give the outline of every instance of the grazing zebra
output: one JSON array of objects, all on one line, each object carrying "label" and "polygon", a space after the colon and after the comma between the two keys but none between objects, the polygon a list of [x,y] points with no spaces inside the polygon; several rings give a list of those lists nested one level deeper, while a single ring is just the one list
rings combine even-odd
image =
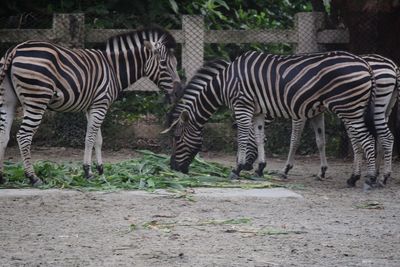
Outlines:
[{"label": "grazing zebra", "polygon": [[173,50],[177,44],[171,34],[161,28],[149,28],[115,36],[108,39],[104,49],[69,49],[51,43],[39,41],[29,41],[21,43],[8,50],[0,63],[0,81],[2,85],[0,97],[0,180],[3,180],[3,160],[17,103],[19,100],[23,110],[23,119],[17,135],[17,139],[23,161],[25,174],[30,180],[32,184],[37,185],[42,183],[41,179],[37,177],[32,166],[30,153],[32,138],[42,119],[44,112],[48,109],[60,112],[72,112],[85,111],[88,123],[86,134],[83,166],[85,177],[90,178],[92,174],[91,169],[91,158],[94,145],[98,172],[103,173],[101,152],[102,138],[100,128],[109,107],[121,91],[145,75],[167,94],[173,96],[174,92],[179,91],[180,81],[177,71],[177,63]]},{"label": "grazing zebra", "polygon": [[[361,57],[366,60],[371,67],[376,81],[376,93],[374,114],[374,118],[379,144],[378,151],[380,155],[377,158],[378,161],[376,165],[378,168],[382,156],[384,156],[384,166],[383,179],[380,184],[386,184],[387,181],[391,174],[392,153],[394,138],[387,125],[389,117],[398,96],[400,104],[400,71],[396,64],[391,60],[379,55],[365,55]],[[313,118],[309,119],[309,121],[314,130],[317,145],[320,155],[321,164],[318,178],[325,179],[325,174],[328,167],[325,152],[325,133],[324,118],[323,113]],[[294,156],[300,142],[300,139],[306,120],[301,119],[299,120],[292,120],[292,130],[290,148],[287,161],[282,172],[283,178],[286,178],[289,170],[293,168],[294,160]],[[360,178],[362,155],[360,148],[354,148],[354,168],[351,178],[347,181],[349,186],[355,186],[355,182]],[[246,161],[247,169],[251,169],[253,163],[257,157],[257,147],[253,132],[250,133],[247,151]],[[356,144],[357,140],[353,140],[351,144]],[[267,125],[273,121],[266,120]],[[381,150],[383,148],[383,155]]]},{"label": "grazing zebra", "polygon": [[236,178],[245,165],[249,130],[253,126],[258,150],[258,171],[260,175],[265,166],[264,149],[264,121],[267,113],[269,118],[284,117],[298,120],[312,118],[328,109],[339,116],[357,141],[363,148],[368,160],[368,169],[365,183],[371,187],[376,177],[374,139],[375,130],[372,118],[375,98],[375,82],[371,67],[361,58],[346,52],[334,51],[333,52],[285,56],[268,54],[259,52],[248,52],[238,57],[223,70],[219,70],[209,65],[200,70],[186,87],[182,97],[170,113],[170,127],[163,132],[174,130],[173,149],[171,159],[171,168],[181,171],[186,172],[195,155],[201,148],[203,127],[211,115],[222,105],[226,105],[233,111],[238,128],[238,146],[237,165],[229,177]]}]

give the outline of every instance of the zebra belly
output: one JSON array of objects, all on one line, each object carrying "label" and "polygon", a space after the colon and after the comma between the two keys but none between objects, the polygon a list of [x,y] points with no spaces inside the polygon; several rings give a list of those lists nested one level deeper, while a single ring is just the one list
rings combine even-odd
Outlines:
[{"label": "zebra belly", "polygon": [[48,106],[48,108],[54,111],[63,112],[77,112],[81,111],[86,110],[88,109],[91,103],[91,101],[83,101],[82,98],[82,94],[78,95],[64,94],[62,90],[56,89],[54,92],[53,97],[50,102]]}]

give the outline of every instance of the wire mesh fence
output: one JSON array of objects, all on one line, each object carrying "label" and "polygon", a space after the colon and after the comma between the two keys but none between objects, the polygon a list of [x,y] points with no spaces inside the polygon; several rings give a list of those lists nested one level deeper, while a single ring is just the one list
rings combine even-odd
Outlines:
[{"label": "wire mesh fence", "polygon": [[[0,27],[9,29],[0,33],[5,38],[0,45],[0,52],[4,53],[8,47],[14,44],[12,40],[43,39],[74,48],[84,47],[89,48],[95,47],[103,42],[109,37],[131,29],[135,29],[145,26],[158,25],[171,31],[178,43],[176,51],[179,71],[183,80],[187,82],[204,62],[217,58],[231,60],[248,50],[257,50],[280,54],[304,53],[330,50],[345,49],[358,53],[375,52],[361,49],[366,39],[361,40],[352,47],[347,46],[348,38],[358,38],[344,30],[325,30],[323,14],[299,13],[293,21],[293,27],[288,29],[267,29],[263,27],[252,29],[233,29],[229,27],[225,30],[216,30],[212,28],[208,17],[196,16],[171,16],[167,14],[163,17],[144,21],[133,15],[112,13],[103,16],[78,14],[60,14],[53,17],[28,14],[13,18],[0,18]],[[169,138],[159,134],[163,127],[166,113],[169,107],[155,85],[147,80],[141,80],[125,92],[117,102],[112,105],[103,125],[104,147],[116,149],[124,147],[137,148],[147,148],[159,151],[169,151]],[[86,128],[85,117],[81,114],[57,114],[48,111],[46,117],[34,139],[34,143],[55,146],[68,146],[83,147]],[[207,126],[205,131],[204,150],[232,151],[236,150],[235,131],[232,127],[232,119],[229,111],[223,110],[218,112]],[[291,122],[284,120],[278,120],[267,128],[267,151],[271,154],[285,154],[289,148]],[[347,155],[350,150],[348,140],[341,122],[329,114],[326,121],[328,154],[335,156]],[[317,149],[310,126],[306,128],[299,151],[302,154],[316,153]],[[369,42],[379,44],[370,28],[365,30]],[[15,136],[19,122],[17,119],[11,135]],[[372,17],[370,25],[375,21]]]}]

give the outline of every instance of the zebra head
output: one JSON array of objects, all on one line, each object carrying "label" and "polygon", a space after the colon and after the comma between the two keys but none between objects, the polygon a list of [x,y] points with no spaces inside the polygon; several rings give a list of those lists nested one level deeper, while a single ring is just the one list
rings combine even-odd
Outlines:
[{"label": "zebra head", "polygon": [[116,74],[117,81],[122,90],[126,88],[144,76],[150,78],[165,94],[169,102],[175,101],[177,95],[179,95],[181,90],[181,82],[177,70],[177,61],[174,52],[176,46],[176,42],[173,36],[167,31],[161,28],[156,27],[148,28],[120,34],[112,37],[107,40],[104,47],[100,46],[96,48],[104,51],[108,59]]},{"label": "zebra head", "polygon": [[196,154],[200,151],[202,144],[204,125],[212,114],[221,106],[223,102],[221,94],[221,76],[229,63],[224,60],[215,60],[206,63],[200,68],[181,92],[180,99],[174,106],[167,116],[167,121],[169,128],[161,133],[173,132],[172,149],[172,154],[170,163],[172,169],[187,173],[190,164],[193,160]]},{"label": "zebra head", "polygon": [[159,41],[153,42],[148,40],[144,40],[144,44],[145,48],[149,55],[145,64],[145,75],[151,79],[161,90],[163,90],[169,103],[174,103],[181,92],[181,81],[177,71],[177,60],[175,56],[173,48],[169,48]]},{"label": "zebra head", "polygon": [[196,155],[200,150],[202,145],[203,133],[202,128],[193,123],[189,111],[184,109],[180,112],[176,112],[177,108],[179,111],[179,104],[169,115],[171,116],[169,121],[172,122],[169,128],[161,133],[173,132],[172,141],[172,153],[171,157],[170,162],[171,169],[183,172],[184,173],[188,173],[190,163],[191,163]]}]

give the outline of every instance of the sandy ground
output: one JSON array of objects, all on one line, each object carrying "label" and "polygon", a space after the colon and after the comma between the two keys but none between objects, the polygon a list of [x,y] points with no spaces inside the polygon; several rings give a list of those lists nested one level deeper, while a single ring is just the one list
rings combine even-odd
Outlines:
[{"label": "sandy ground", "polygon": [[[328,171],[330,178],[324,181],[316,181],[312,175],[318,171],[318,157],[301,157],[297,161],[285,186],[303,197],[271,198],[256,196],[233,196],[222,197],[198,194],[194,188],[193,201],[173,194],[152,194],[141,192],[84,192],[55,190],[7,193],[0,191],[0,266],[7,266],[394,266],[400,266],[400,162],[394,164],[394,177],[386,188],[366,193],[362,191],[361,184],[351,189],[345,187],[345,182],[351,172],[351,161],[329,159],[330,167]],[[34,159],[82,160],[82,150],[36,148],[33,152]],[[105,161],[114,162],[136,156],[135,151],[124,150],[120,151],[105,151]],[[233,166],[234,155],[204,155],[211,159]],[[274,170],[284,167],[284,159],[268,159],[268,168]],[[8,151],[8,157],[18,161],[17,151],[13,148]],[[228,223],[230,219],[239,220],[239,224]]]}]

